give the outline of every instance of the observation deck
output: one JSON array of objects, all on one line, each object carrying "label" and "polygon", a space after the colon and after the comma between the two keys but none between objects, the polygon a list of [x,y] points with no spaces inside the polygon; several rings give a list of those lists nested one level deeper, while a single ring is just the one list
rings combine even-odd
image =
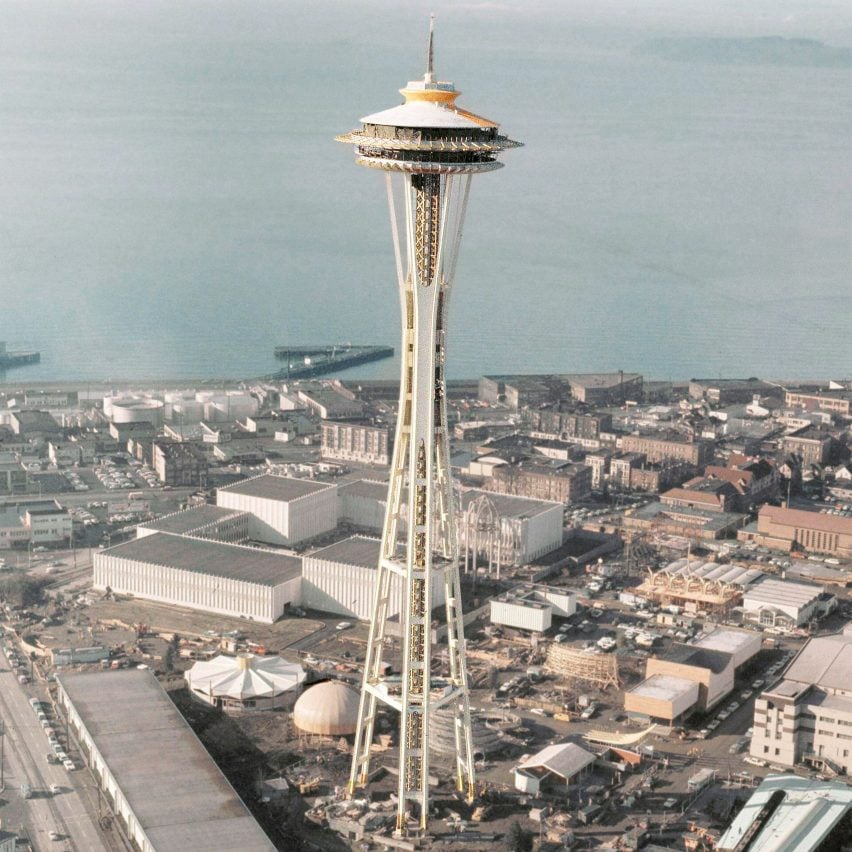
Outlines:
[{"label": "observation deck", "polygon": [[496,156],[504,150],[520,147],[520,143],[500,134],[498,124],[490,120],[457,106],[455,101],[461,93],[451,82],[434,82],[432,72],[428,69],[422,81],[411,81],[399,92],[406,98],[403,104],[361,118],[362,128],[336,137],[336,141],[356,145],[356,163],[369,168],[423,174],[479,173],[502,168]]}]

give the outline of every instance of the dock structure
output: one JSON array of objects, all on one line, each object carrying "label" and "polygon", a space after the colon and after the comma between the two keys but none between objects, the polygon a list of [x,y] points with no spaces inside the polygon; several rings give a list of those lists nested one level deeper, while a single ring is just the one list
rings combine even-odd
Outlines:
[{"label": "dock structure", "polygon": [[358,365],[392,357],[395,349],[389,346],[355,346],[348,344],[332,344],[330,345],[298,346],[281,345],[274,349],[275,359],[286,362],[286,366],[275,374],[274,379],[308,378],[341,371]]},{"label": "dock structure", "polygon": [[36,351],[8,351],[6,341],[0,341],[0,372],[10,368],[23,366],[40,362],[40,352]]}]

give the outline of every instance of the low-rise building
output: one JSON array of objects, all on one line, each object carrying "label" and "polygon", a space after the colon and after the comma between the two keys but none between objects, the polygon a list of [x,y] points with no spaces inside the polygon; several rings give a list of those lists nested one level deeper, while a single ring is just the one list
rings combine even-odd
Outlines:
[{"label": "low-rise building", "polygon": [[782,443],[782,448],[784,453],[797,455],[801,460],[803,466],[814,465],[823,465],[830,459],[833,441],[833,437],[830,432],[810,426],[808,426],[784,436]]},{"label": "low-rise building", "polygon": [[249,513],[207,504],[203,504],[188,509],[162,516],[153,520],[143,522],[137,525],[136,532],[137,539],[161,532],[194,537],[229,543],[244,543],[250,539],[250,517]]},{"label": "low-rise building", "polygon": [[720,852],[740,852],[746,848],[751,852],[809,852],[842,848],[848,839],[848,816],[852,809],[852,787],[842,782],[805,778],[789,775],[772,775],[764,779],[719,839],[715,847]]},{"label": "low-rise building", "polygon": [[828,411],[843,417],[848,417],[852,408],[852,395],[847,391],[840,391],[824,393],[812,393],[793,391],[785,391],[785,405],[795,408],[799,408],[809,411]]},{"label": "low-rise building", "polygon": [[542,789],[571,786],[580,782],[597,759],[596,755],[573,743],[562,743],[548,746],[533,756],[525,756],[515,769],[514,776],[515,787],[522,792],[537,795]]},{"label": "low-rise building", "polygon": [[516,566],[526,564],[559,548],[563,542],[563,503],[552,502],[473,489],[462,493],[456,516],[458,538],[462,552],[484,556],[487,561]]},{"label": "low-rise building", "polygon": [[[4,458],[0,463],[0,495],[16,495],[25,494],[27,490],[29,481],[29,473],[19,460],[12,458]],[[5,456],[12,454],[3,454]]]},{"label": "low-rise building", "polygon": [[46,411],[36,410],[19,410],[11,412],[9,422],[14,434],[30,439],[37,439],[46,440],[61,433],[62,429],[50,413]]},{"label": "low-rise building", "polygon": [[697,477],[685,483],[680,487],[671,489],[660,495],[660,503],[665,506],[676,508],[688,508],[711,512],[733,512],[739,505],[737,490],[727,481],[703,477]]},{"label": "low-rise building", "polygon": [[73,532],[73,523],[70,513],[55,500],[33,499],[6,503],[0,506],[0,549],[7,547],[22,547],[44,545],[54,546],[70,544]]},{"label": "low-rise building", "polygon": [[794,509],[778,506],[765,505],[759,510],[756,527],[751,526],[737,534],[740,540],[750,542],[785,551],[803,551],[847,558],[852,557],[852,518],[813,511]]},{"label": "low-rise building", "polygon": [[826,597],[822,587],[815,585],[790,582],[769,577],[765,577],[749,587],[743,595],[742,605],[744,622],[765,628],[770,627],[791,630],[808,624],[813,620],[823,616],[837,604],[833,594]]},{"label": "low-rise building", "polygon": [[207,852],[274,852],[275,848],[151,672],[134,670],[61,675],[57,676],[57,696],[94,777],[135,848],[145,852],[173,852],[198,849]]},{"label": "low-rise building", "polygon": [[[308,608],[362,620],[369,620],[373,611],[376,592],[376,581],[381,549],[380,540],[359,536],[354,536],[303,556],[302,587],[302,605]],[[404,606],[404,586],[401,576],[391,574],[387,615],[389,619],[399,616]],[[445,588],[443,573],[435,569],[432,578],[432,609],[445,604]]]},{"label": "low-rise building", "polygon": [[537,632],[543,632],[551,628],[553,615],[567,619],[576,612],[577,597],[575,593],[563,588],[529,584],[521,584],[490,601],[490,620],[492,624],[505,626]]}]

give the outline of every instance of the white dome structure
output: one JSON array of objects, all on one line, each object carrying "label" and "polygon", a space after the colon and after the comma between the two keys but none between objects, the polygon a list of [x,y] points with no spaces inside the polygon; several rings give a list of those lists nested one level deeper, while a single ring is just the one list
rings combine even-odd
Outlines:
[{"label": "white dome structure", "polygon": [[279,656],[260,657],[248,654],[235,657],[220,655],[208,661],[198,662],[184,674],[191,695],[229,713],[245,710],[268,710],[292,707],[298,693],[298,688],[307,675],[301,665],[288,663]]},{"label": "white dome structure", "polygon": [[359,696],[352,688],[338,681],[325,681],[312,686],[305,691],[296,703],[293,715],[293,721],[296,727],[303,732],[327,736],[337,736],[353,734],[356,730],[359,704]]}]

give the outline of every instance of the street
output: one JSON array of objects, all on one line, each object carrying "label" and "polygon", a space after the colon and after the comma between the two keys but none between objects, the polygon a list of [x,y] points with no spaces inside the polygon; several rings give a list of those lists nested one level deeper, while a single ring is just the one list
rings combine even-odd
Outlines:
[{"label": "street", "polygon": [[[82,796],[87,793],[95,794],[92,784],[87,792],[88,773],[75,754],[76,771],[70,772],[60,765],[46,763],[46,755],[50,748],[44,731],[29,703],[29,697],[44,698],[31,687],[22,687],[3,658],[0,673],[0,716],[5,724],[4,763],[3,773],[5,786],[0,814],[8,828],[18,831],[21,821],[34,850],[74,850],[78,852],[112,852],[115,848],[105,840]],[[25,782],[32,787],[32,797],[24,801],[19,788]],[[52,831],[59,833],[63,846],[52,840],[48,834]],[[50,784],[56,784],[61,791],[51,795]],[[9,818],[3,813],[9,810]]]}]

